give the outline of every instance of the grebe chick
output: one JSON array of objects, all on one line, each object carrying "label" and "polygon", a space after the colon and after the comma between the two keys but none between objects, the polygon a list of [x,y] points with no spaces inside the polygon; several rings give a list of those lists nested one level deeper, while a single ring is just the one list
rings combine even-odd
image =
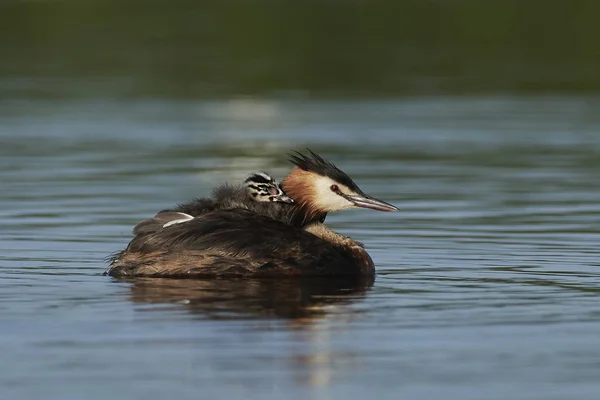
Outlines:
[{"label": "grebe chick", "polygon": [[187,222],[199,215],[219,209],[232,209],[236,208],[249,209],[262,212],[261,208],[265,209],[270,208],[270,203],[293,203],[292,199],[286,195],[276,180],[267,173],[260,171],[251,173],[240,186],[223,185],[215,189],[212,198],[200,198],[187,203],[181,204],[174,209],[161,211],[152,218],[142,221],[135,226],[133,230],[134,235],[151,233],[159,229],[168,227],[175,224]]},{"label": "grebe chick", "polygon": [[274,202],[293,203],[292,199],[286,195],[276,180],[266,173],[261,171],[259,172],[255,172],[249,175],[243,183],[247,190],[247,195],[259,202]]},{"label": "grebe chick", "polygon": [[[186,223],[176,224],[145,235],[136,235],[125,250],[114,255],[106,274],[116,276],[184,277],[246,276],[265,277],[300,276],[353,276],[364,275],[373,276],[375,270],[373,262],[361,243],[331,230],[319,222],[329,212],[358,207],[384,211],[399,211],[395,206],[366,195],[345,173],[310,150],[306,155],[298,153],[289,160],[296,166],[282,182],[282,188],[294,201],[280,219],[246,209],[219,209],[201,214]],[[302,226],[294,225],[294,220],[302,220]]]}]

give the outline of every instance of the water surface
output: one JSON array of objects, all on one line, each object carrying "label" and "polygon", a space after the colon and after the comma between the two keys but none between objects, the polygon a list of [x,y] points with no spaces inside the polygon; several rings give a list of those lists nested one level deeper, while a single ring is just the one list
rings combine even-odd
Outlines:
[{"label": "water surface", "polygon": [[[600,390],[600,282],[598,242],[600,235],[600,135],[599,100],[594,97],[426,97],[384,101],[327,101],[234,99],[225,101],[153,100],[44,100],[4,99],[0,113],[0,242],[1,390],[3,399],[204,398],[306,398],[593,399]],[[145,279],[120,281],[101,275],[106,266],[103,258],[127,245],[134,223],[180,201],[206,194],[220,181],[238,182],[247,173],[261,168],[281,178],[290,169],[285,153],[308,146],[334,162],[350,174],[365,192],[397,205],[403,211],[389,214],[365,210],[344,211],[327,217],[330,226],[365,243],[379,270],[375,282],[190,281]]]}]

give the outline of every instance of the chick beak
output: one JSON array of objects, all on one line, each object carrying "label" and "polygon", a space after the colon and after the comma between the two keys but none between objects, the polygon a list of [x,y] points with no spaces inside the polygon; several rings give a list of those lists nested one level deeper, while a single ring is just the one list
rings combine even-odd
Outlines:
[{"label": "chick beak", "polygon": [[357,207],[371,209],[379,211],[390,212],[400,211],[398,208],[386,202],[377,199],[367,195],[345,195],[344,197],[354,205]]},{"label": "chick beak", "polygon": [[276,202],[293,203],[294,201],[281,190],[276,189],[272,187],[269,191],[270,195],[269,197],[272,202]]},{"label": "chick beak", "polygon": [[277,196],[273,196],[273,201],[277,202],[292,203],[295,201],[283,193],[282,195]]}]

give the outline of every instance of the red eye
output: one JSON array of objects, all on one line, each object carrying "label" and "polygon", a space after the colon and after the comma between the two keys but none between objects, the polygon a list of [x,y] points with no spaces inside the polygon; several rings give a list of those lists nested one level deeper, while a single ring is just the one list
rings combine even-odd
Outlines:
[{"label": "red eye", "polygon": [[339,190],[339,189],[338,185],[337,185],[334,184],[330,186],[330,190],[334,192],[340,191]]}]

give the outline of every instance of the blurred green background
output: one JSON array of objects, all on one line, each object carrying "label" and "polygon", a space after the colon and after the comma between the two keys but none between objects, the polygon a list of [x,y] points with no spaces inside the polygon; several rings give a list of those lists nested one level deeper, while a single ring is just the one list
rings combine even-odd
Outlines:
[{"label": "blurred green background", "polygon": [[560,94],[600,92],[600,1],[436,0],[370,1],[365,0],[277,1],[272,0],[168,1],[145,0],[135,1],[66,0],[62,1],[5,1],[0,1],[0,97],[77,97],[82,96],[207,98],[240,95],[290,97],[395,97],[399,96],[494,93]]}]

